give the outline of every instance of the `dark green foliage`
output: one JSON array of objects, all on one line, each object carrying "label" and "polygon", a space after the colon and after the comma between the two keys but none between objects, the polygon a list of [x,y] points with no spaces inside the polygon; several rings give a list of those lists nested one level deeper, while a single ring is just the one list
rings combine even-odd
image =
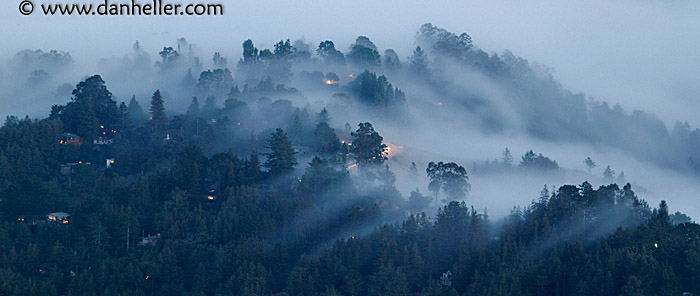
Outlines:
[{"label": "dark green foliage", "polygon": [[354,64],[361,67],[374,68],[380,66],[380,56],[375,45],[368,38],[364,36],[359,36],[356,40],[355,44],[351,45],[350,51],[346,57]]},{"label": "dark green foliage", "polygon": [[129,102],[127,112],[128,110],[129,118],[135,123],[139,123],[145,121],[149,118],[134,96],[133,95],[131,99]]},{"label": "dark green foliage", "polygon": [[384,153],[387,147],[386,145],[382,143],[383,139],[374,129],[370,122],[363,123],[359,123],[357,131],[350,133],[353,138],[351,150],[356,162],[362,167],[370,165],[382,164],[386,159]]},{"label": "dark green foliage", "polygon": [[419,77],[423,76],[429,73],[428,66],[429,62],[426,54],[419,45],[417,46],[413,53],[409,58],[410,68],[413,74]]},{"label": "dark green foliage", "polygon": [[111,132],[121,121],[121,113],[112,97],[111,92],[106,88],[105,83],[99,75],[95,75],[86,79],[78,84],[73,92],[73,96],[68,104],[61,107],[58,116],[64,124],[64,131],[76,134],[91,140],[103,135],[103,129]]},{"label": "dark green foliage", "polygon": [[293,49],[291,43],[289,39],[285,41],[280,40],[279,42],[275,44],[274,49],[274,53],[275,57],[279,59],[286,60],[291,59],[293,54]]},{"label": "dark green foliage", "polygon": [[152,96],[149,111],[151,115],[150,119],[153,124],[159,128],[163,128],[167,127],[168,123],[168,119],[165,113],[164,101],[161,95],[160,90],[156,90]]},{"label": "dark green foliage", "polygon": [[333,42],[327,40],[320,43],[317,50],[317,53],[321,58],[324,62],[331,64],[341,64],[341,65],[345,63],[345,57],[342,52],[338,51],[335,47]]},{"label": "dark green foliage", "polygon": [[268,169],[270,175],[275,176],[289,173],[293,171],[294,167],[297,163],[295,155],[296,154],[286,133],[278,127],[266,142],[266,147],[270,151],[264,154],[267,158],[263,166]]},{"label": "dark green foliage", "polygon": [[228,68],[224,69],[207,70],[201,73],[197,83],[197,87],[205,91],[216,93],[222,93],[230,90],[233,86],[233,78],[232,74]]},{"label": "dark green foliage", "polygon": [[249,39],[243,42],[243,57],[242,62],[245,63],[252,63],[256,61],[257,61],[258,55],[258,49],[254,46],[253,41]]},{"label": "dark green foliage", "polygon": [[159,54],[161,58],[161,61],[156,62],[156,66],[160,68],[161,72],[166,72],[172,70],[177,64],[179,60],[180,55],[177,50],[176,50],[171,47],[164,47],[162,51]]},{"label": "dark green foliage", "polygon": [[[326,109],[324,108],[321,112],[317,114],[317,123],[316,127],[313,132],[314,138],[314,150],[317,152],[327,154],[332,154],[336,153],[340,151],[341,144],[334,130],[330,126],[330,118]],[[298,120],[298,116],[294,121]],[[300,131],[294,131],[297,133]]]},{"label": "dark green foliage", "polygon": [[[256,48],[248,39],[240,65],[241,90],[228,79],[226,70],[210,71],[199,90],[216,91],[220,99],[229,92],[221,108],[212,95],[202,105],[195,99],[186,113],[167,116],[160,90],[152,96],[151,121],[135,99],[117,107],[99,76],[90,77],[76,87],[73,100],[64,106],[55,105],[48,120],[9,117],[0,131],[0,295],[680,295],[684,292],[700,294],[700,227],[679,211],[671,215],[664,200],[653,210],[633,193],[631,185],[563,185],[551,193],[546,185],[539,199],[495,222],[463,201],[470,187],[466,169],[454,163],[430,163],[427,170],[433,191],[446,193],[446,204],[431,215],[424,212],[432,199],[415,190],[405,199],[394,186],[397,178],[385,163],[386,144],[368,121],[352,133],[349,123],[341,137],[353,137],[341,148],[327,109],[320,112],[314,122],[312,110],[291,105],[299,91],[278,83],[288,77],[290,66],[305,52],[311,64],[327,63],[342,76],[320,72],[309,75],[324,90],[346,90],[370,105],[389,107],[404,96],[382,77],[365,71],[347,88],[323,85],[323,78],[345,84],[344,57],[329,40],[320,44],[318,51],[321,61],[313,60],[303,42],[279,41],[272,50]],[[585,140],[597,139],[583,127],[602,126],[600,139],[661,139],[687,150],[690,168],[698,166],[696,149],[700,133],[680,123],[670,137],[660,121],[638,111],[629,116],[601,104],[590,112],[548,78],[537,78],[526,61],[507,53],[489,55],[477,49],[466,34],[456,35],[428,24],[419,31],[419,41],[438,64],[458,62],[512,85],[517,108],[546,106],[524,116],[528,133],[555,139],[567,133]],[[184,40],[178,41],[178,51],[165,47],[158,65],[163,74],[171,74],[180,62],[201,71]],[[416,80],[437,80],[418,86],[446,88],[438,72],[427,73],[432,62],[419,47],[410,59]],[[347,58],[355,64],[379,65],[377,49],[367,37],[358,37]],[[66,130],[90,139],[107,132],[114,144],[73,146],[59,144]],[[557,162],[529,150],[521,161],[524,169],[558,170]],[[25,58],[62,68],[71,57],[60,53],[24,52]],[[372,173],[371,183],[355,177],[344,160],[350,152],[363,173]],[[400,74],[397,54],[386,51],[382,63],[389,74]],[[299,149],[310,148],[315,155],[298,159],[310,163],[293,176],[297,158],[292,142]],[[68,224],[47,222],[48,212],[69,211]],[[632,151],[640,155],[663,155],[659,146],[640,145]],[[509,168],[513,158],[506,148],[496,166]],[[50,72],[35,71],[31,83],[42,83]],[[266,149],[263,172],[257,151],[265,141]],[[445,273],[452,274],[449,287],[437,281]],[[60,166],[76,162],[74,169],[62,171]],[[109,169],[104,166],[105,159],[116,160]],[[223,57],[213,59],[224,70]],[[195,85],[190,74],[183,85]],[[290,136],[283,131],[276,126],[286,126]],[[409,172],[418,174],[415,163]],[[630,127],[641,126],[644,133]]]},{"label": "dark green foliage", "polygon": [[335,132],[328,124],[329,123],[321,122],[316,126],[316,128],[313,132],[315,140],[314,150],[320,153],[333,154],[339,152],[341,143],[337,136]]},{"label": "dark green foliage", "polygon": [[405,101],[405,96],[403,92],[397,88],[394,88],[384,75],[377,77],[376,74],[366,70],[353,81],[349,85],[350,89],[364,102],[376,106],[388,106],[395,103],[399,103]]},{"label": "dark green foliage", "polygon": [[539,155],[535,154],[531,149],[523,155],[520,163],[520,167],[526,169],[532,169],[546,171],[556,171],[560,169],[556,161],[544,156],[540,153]]},{"label": "dark green foliage", "polygon": [[467,173],[465,168],[453,162],[448,163],[438,162],[439,163],[430,162],[426,170],[427,175],[430,180],[429,188],[434,194],[436,199],[440,191],[443,191],[447,196],[447,201],[452,200],[461,200],[465,198],[471,187]]},{"label": "dark green foliage", "polygon": [[193,98],[189,106],[188,105],[187,114],[188,116],[196,118],[200,116],[201,112],[201,111],[198,99],[197,97],[193,97]]},{"label": "dark green foliage", "polygon": [[[214,295],[218,294],[359,295],[483,295],[499,291],[505,295],[559,294],[564,295],[677,295],[683,292],[700,293],[700,228],[679,213],[670,215],[665,201],[653,210],[636,197],[629,184],[620,189],[615,184],[594,189],[588,182],[577,186],[566,185],[551,193],[545,187],[539,199],[524,209],[515,208],[509,216],[495,224],[463,202],[448,202],[432,219],[419,211],[431,200],[414,191],[406,203],[383,198],[392,180],[383,181],[380,197],[359,196],[347,171],[323,159],[314,157],[295,187],[270,187],[263,183],[257,153],[239,159],[231,151],[206,157],[201,147],[185,144],[189,139],[173,134],[168,141],[152,136],[151,125],[137,126],[118,136],[115,172],[128,172],[139,164],[129,158],[153,161],[124,178],[105,169],[84,169],[71,176],[71,183],[55,169],[69,157],[99,157],[102,152],[58,145],[63,130],[59,120],[32,121],[9,118],[0,130],[0,219],[4,225],[0,230],[0,293],[4,295],[110,295],[118,293],[130,295]],[[281,151],[293,151],[282,130],[276,130],[270,140],[278,154],[270,159],[287,159]],[[401,222],[377,227],[394,206],[414,213]],[[367,123],[361,124],[354,143],[364,143],[361,138],[368,135],[372,148],[381,143],[381,137]],[[69,224],[61,225],[43,222],[47,212],[70,211]],[[161,234],[155,246],[140,246],[141,235]],[[441,286],[436,279],[450,270],[452,287]],[[138,170],[145,170],[149,176],[139,177]],[[119,168],[119,163],[127,163],[128,168]],[[458,165],[450,172],[461,172]]]}]

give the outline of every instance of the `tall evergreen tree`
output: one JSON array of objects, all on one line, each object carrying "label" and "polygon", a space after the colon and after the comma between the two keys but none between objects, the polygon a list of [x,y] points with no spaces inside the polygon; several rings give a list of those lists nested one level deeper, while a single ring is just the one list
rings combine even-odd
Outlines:
[{"label": "tall evergreen tree", "polygon": [[611,168],[609,164],[605,169],[603,173],[603,177],[606,183],[607,182],[611,182],[613,181],[615,177],[615,172]]},{"label": "tall evergreen tree", "polygon": [[128,112],[131,119],[135,122],[140,122],[144,121],[148,119],[148,117],[136,99],[134,94],[129,102],[128,107]]},{"label": "tall evergreen tree", "polygon": [[511,167],[513,162],[513,158],[509,149],[507,147],[502,154],[501,160],[502,164],[506,167]]},{"label": "tall evergreen tree", "polygon": [[193,97],[193,98],[190,105],[188,107],[187,111],[187,115],[194,118],[199,117],[201,111],[200,108],[199,102],[197,97]]},{"label": "tall evergreen tree", "polygon": [[151,105],[149,110],[151,114],[151,122],[157,126],[163,128],[167,126],[168,122],[167,115],[166,117],[165,111],[164,102],[160,92],[160,90],[156,90],[152,97],[151,101]]},{"label": "tall evergreen tree", "polygon": [[270,175],[280,175],[294,171],[294,167],[297,163],[296,156],[296,151],[292,148],[292,144],[287,135],[281,128],[277,128],[266,142],[266,147],[270,151],[264,154],[267,158],[263,166],[268,169]]},{"label": "tall evergreen tree", "polygon": [[428,73],[428,60],[427,56],[421,47],[417,46],[413,53],[409,58],[410,66],[411,71],[418,77],[422,77]]}]

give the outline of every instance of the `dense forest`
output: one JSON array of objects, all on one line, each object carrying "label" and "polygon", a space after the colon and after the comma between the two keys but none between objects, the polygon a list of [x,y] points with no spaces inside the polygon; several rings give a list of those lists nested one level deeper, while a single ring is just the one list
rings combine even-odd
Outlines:
[{"label": "dense forest", "polygon": [[[392,48],[381,53],[369,37],[359,36],[344,54],[328,39],[313,47],[302,40],[281,40],[271,49],[257,49],[251,39],[242,42],[242,57],[235,63],[215,52],[206,71],[193,45],[183,39],[159,52],[160,59],[153,63],[138,41],[122,61],[103,61],[104,75],[89,75],[75,84],[54,83],[74,63],[68,52],[22,51],[6,66],[33,86],[27,94],[59,98],[61,103],[46,107],[48,116],[41,119],[8,116],[0,130],[0,295],[630,295],[700,295],[700,227],[682,212],[671,213],[665,200],[651,206],[608,164],[597,189],[590,183],[544,187],[528,206],[515,205],[505,217],[490,217],[487,209],[476,209],[470,203],[473,174],[562,174],[565,169],[556,160],[529,149],[516,160],[507,147],[498,160],[466,166],[447,158],[427,161],[400,154],[410,165],[402,166],[393,161],[401,148],[387,142],[382,134],[389,121],[410,131],[425,122],[453,122],[489,134],[503,134],[519,126],[527,135],[543,141],[593,144],[614,147],[647,163],[697,178],[700,173],[700,130],[680,121],[669,131],[662,121],[643,111],[628,112],[565,90],[551,76],[508,51],[499,55],[478,50],[467,33],[456,35],[427,23],[419,29],[414,53],[403,61]],[[415,189],[404,195],[397,184],[398,170]],[[498,103],[487,89],[498,88],[505,94]],[[132,91],[125,101],[114,96],[112,85],[122,93]],[[583,161],[589,176],[596,163],[589,157]]]}]

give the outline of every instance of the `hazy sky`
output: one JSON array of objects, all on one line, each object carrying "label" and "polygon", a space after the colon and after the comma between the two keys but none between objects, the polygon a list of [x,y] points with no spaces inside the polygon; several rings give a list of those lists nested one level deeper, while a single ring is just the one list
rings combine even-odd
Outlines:
[{"label": "hazy sky", "polygon": [[[699,1],[654,1],[650,0],[624,1],[541,1],[532,0],[510,1],[439,1],[393,0],[320,1],[316,0],[239,1],[223,0],[226,10],[225,16],[185,17],[129,17],[113,16],[91,17],[46,17],[36,12],[28,17],[20,15],[17,6],[20,0],[3,0],[0,4],[0,58],[5,60],[21,49],[64,49],[72,54],[78,67],[85,67],[86,72],[95,72],[96,57],[120,55],[129,50],[134,40],[138,39],[154,56],[159,46],[174,45],[176,37],[185,37],[205,50],[207,60],[215,49],[236,60],[240,55],[240,42],[251,37],[259,48],[270,47],[278,39],[303,37],[314,44],[323,39],[333,39],[343,51],[359,35],[368,35],[381,50],[392,46],[403,59],[410,54],[415,32],[422,23],[429,22],[453,32],[468,32],[479,47],[489,52],[510,49],[517,55],[548,66],[564,86],[576,92],[584,92],[600,100],[619,102],[628,110],[638,108],[656,113],[669,124],[676,119],[689,120],[693,126],[700,126],[700,9]],[[34,0],[37,7],[44,0]]]}]

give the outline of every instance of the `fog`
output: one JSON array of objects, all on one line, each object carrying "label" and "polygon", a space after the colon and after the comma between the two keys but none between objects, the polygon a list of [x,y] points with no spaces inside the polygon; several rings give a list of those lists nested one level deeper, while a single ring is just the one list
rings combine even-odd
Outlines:
[{"label": "fog", "polygon": [[[256,39],[260,48],[271,47],[278,39],[303,37],[310,41],[332,39],[344,50],[358,35],[370,36],[380,48],[392,47],[403,57],[409,56],[415,29],[425,22],[431,22],[450,31],[468,33],[487,52],[509,49],[518,55],[548,66],[566,88],[633,109],[652,110],[670,125],[677,119],[689,121],[694,126],[700,125],[700,118],[694,110],[700,110],[700,39],[698,14],[700,6],[696,1],[591,1],[581,2],[535,1],[363,1],[330,3],[304,0],[300,1],[267,1],[241,2],[223,1],[226,6],[225,16],[212,17],[48,17],[37,14],[27,17],[18,14],[15,1],[6,1],[0,4],[0,41],[0,58],[6,59],[22,49],[58,49],[70,52],[85,73],[94,72],[97,58],[121,54],[136,40],[141,40],[146,50],[152,52],[180,37],[227,56],[240,56],[240,42],[248,38]],[[3,109],[0,115],[26,113],[21,107]]]},{"label": "fog", "polygon": [[[446,1],[441,3],[418,1],[363,1],[332,3],[306,0],[290,2],[227,2],[225,17],[73,17],[20,16],[11,1],[0,6],[0,86],[0,115],[46,117],[52,104],[64,104],[70,97],[70,90],[60,86],[65,83],[74,85],[86,75],[101,74],[118,102],[127,101],[134,94],[143,107],[156,87],[164,91],[168,112],[183,112],[195,94],[170,82],[181,80],[188,67],[179,68],[166,77],[157,75],[158,52],[165,46],[177,47],[177,39],[184,36],[192,47],[191,57],[199,57],[202,69],[192,70],[195,80],[206,69],[214,69],[210,56],[221,51],[233,73],[242,54],[241,43],[250,37],[259,49],[272,48],[278,40],[303,38],[314,49],[322,40],[333,40],[344,54],[359,35],[370,37],[380,53],[393,48],[404,65],[417,44],[416,31],[426,21],[454,33],[468,32],[476,47],[490,54],[508,51],[529,61],[532,69],[546,69],[536,75],[551,76],[570,92],[562,96],[575,103],[562,102],[561,110],[590,107],[575,99],[583,92],[586,104],[605,101],[611,108],[619,103],[633,125],[646,115],[631,116],[633,109],[656,115],[670,132],[676,120],[687,121],[694,130],[700,125],[700,34],[699,3],[683,0],[670,4],[653,1],[590,1],[583,3],[561,3],[554,1]],[[472,188],[467,201],[497,217],[507,214],[512,206],[524,206],[538,197],[541,187],[590,182],[595,186],[602,185],[602,169],[609,164],[616,172],[622,171],[639,196],[654,206],[662,199],[668,200],[673,211],[680,210],[697,219],[700,215],[698,177],[679,168],[687,155],[666,150],[668,144],[646,138],[654,132],[638,126],[627,139],[607,134],[602,123],[586,133],[554,120],[541,123],[544,128],[531,128],[526,124],[545,112],[525,108],[549,107],[519,98],[516,90],[471,68],[451,64],[449,59],[432,64],[436,79],[450,86],[441,91],[426,88],[401,74],[385,73],[391,83],[405,92],[407,115],[385,116],[382,111],[365,113],[361,105],[337,103],[330,98],[335,91],[319,90],[297,81],[301,70],[336,71],[345,87],[345,75],[361,73],[363,67],[331,69],[310,65],[295,65],[293,86],[302,90],[303,97],[271,97],[290,100],[295,108],[308,106],[313,113],[327,106],[337,130],[347,123],[356,128],[358,122],[371,121],[386,141],[400,148],[387,162],[397,177],[397,187],[405,197],[415,188],[428,195],[426,178],[417,183],[406,175],[411,162],[416,162],[422,177],[428,161],[454,161],[468,168]],[[498,158],[505,147],[511,150],[516,166],[523,154],[531,149],[557,161],[562,168],[561,174],[502,172],[491,174],[473,174],[472,164]],[[72,65],[48,70],[47,87],[28,88],[27,73],[17,73],[23,67],[11,66],[15,54],[24,49],[63,50],[73,57]],[[599,164],[589,176],[582,161],[589,156]],[[255,128],[259,134],[286,120],[266,122]],[[131,51],[135,39],[144,47],[138,54]],[[266,117],[249,100],[259,122]],[[246,81],[236,76],[236,84],[242,88]],[[426,48],[429,58],[438,57]],[[479,103],[463,103],[465,98]],[[307,160],[298,162],[304,169]]]}]

